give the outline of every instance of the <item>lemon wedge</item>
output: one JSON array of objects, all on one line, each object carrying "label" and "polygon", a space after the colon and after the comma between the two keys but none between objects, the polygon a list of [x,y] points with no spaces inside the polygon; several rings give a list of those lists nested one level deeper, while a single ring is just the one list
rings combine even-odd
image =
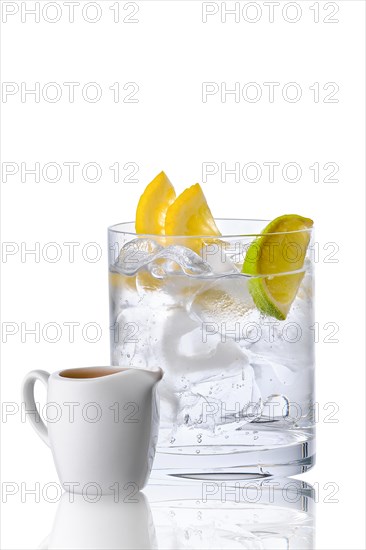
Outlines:
[{"label": "lemon wedge", "polygon": [[249,289],[255,304],[261,312],[280,320],[285,320],[298,291],[304,275],[303,266],[310,239],[310,230],[313,225],[313,220],[294,214],[279,216],[267,225],[260,236],[252,242],[247,251],[243,265],[242,272],[253,277],[248,282]]},{"label": "lemon wedge", "polygon": [[165,232],[165,222],[167,211],[170,206],[174,201],[176,197],[174,188],[166,174],[162,171],[148,184],[144,192],[141,196],[137,207],[135,227],[138,234],[146,234],[163,235]]},{"label": "lemon wedge", "polygon": [[203,236],[215,236],[220,234],[201,188],[198,183],[183,191],[169,207],[166,215],[165,226],[165,235],[171,235],[194,236],[196,235]]}]

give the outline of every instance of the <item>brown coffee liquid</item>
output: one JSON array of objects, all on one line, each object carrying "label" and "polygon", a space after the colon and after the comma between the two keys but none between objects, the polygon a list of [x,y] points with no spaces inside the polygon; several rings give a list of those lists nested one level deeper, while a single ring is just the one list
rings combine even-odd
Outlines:
[{"label": "brown coffee liquid", "polygon": [[107,376],[113,374],[126,370],[122,368],[110,367],[89,367],[87,368],[79,368],[67,369],[59,373],[61,377],[77,379],[84,378],[95,378]]}]

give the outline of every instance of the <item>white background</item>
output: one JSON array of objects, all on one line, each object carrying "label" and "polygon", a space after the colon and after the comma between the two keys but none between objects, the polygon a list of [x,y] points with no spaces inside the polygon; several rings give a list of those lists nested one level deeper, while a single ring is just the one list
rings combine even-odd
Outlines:
[{"label": "white background", "polygon": [[[2,256],[2,329],[7,322],[20,329],[2,345],[2,401],[20,403],[20,382],[28,370],[38,368],[52,371],[66,367],[109,364],[107,261],[106,229],[110,224],[134,219],[136,203],[145,185],[163,168],[178,190],[202,180],[202,163],[259,163],[264,171],[259,182],[236,181],[229,175],[225,183],[217,172],[202,185],[214,215],[221,217],[258,218],[270,219],[291,211],[315,219],[318,247],[316,319],[320,327],[320,341],[317,345],[318,461],[314,469],[300,477],[319,488],[317,511],[317,549],[364,548],[363,532],[364,510],[364,248],[364,34],[365,6],[363,1],[337,1],[339,23],[325,23],[325,2],[319,2],[320,22],[314,23],[313,2],[299,2],[302,14],[298,23],[288,23],[281,14],[285,1],[276,9],[273,23],[269,23],[268,7],[257,1],[263,16],[255,23],[235,22],[232,15],[222,24],[219,13],[202,22],[202,2],[139,2],[138,23],[113,23],[112,1],[98,2],[103,15],[97,23],[88,23],[81,15],[82,0],[72,24],[63,2],[58,3],[63,16],[54,24],[28,16],[21,22],[21,3],[30,9],[35,2],[13,2],[20,10],[2,24],[2,81],[33,86],[56,81],[64,91],[60,101],[53,103],[27,95],[23,103],[20,92],[2,99],[3,137],[2,162],[26,163],[28,168],[36,163],[95,162],[102,168],[102,177],[95,184],[84,180],[79,166],[72,184],[65,169],[59,182],[37,181],[29,173],[22,183],[20,172],[2,182],[2,242],[14,244],[14,255]],[[2,481],[28,484],[57,481],[49,451],[17,413],[2,422]],[[50,530],[57,505],[28,499],[24,505],[17,494],[3,507],[2,548],[35,548]],[[219,92],[202,103],[202,82],[226,82],[228,87],[254,82],[261,86],[263,97],[256,104],[230,96],[222,103]],[[32,335],[21,341],[21,322],[29,327],[55,322],[63,328],[59,342],[51,343],[41,336],[39,344]],[[303,175],[298,182],[285,182],[279,171],[271,183],[262,162],[299,163]],[[120,82],[122,95],[125,82],[138,83],[137,103],[114,102],[110,85]],[[318,183],[309,167],[315,164],[337,163],[339,182],[325,183],[322,169]],[[127,163],[138,164],[137,183],[122,181],[114,183],[110,166],[120,162],[122,179],[128,174],[122,167]],[[98,82],[104,94],[96,104],[83,100],[80,90],[88,82]],[[86,323],[97,323],[104,330],[99,341],[90,344],[83,339],[81,329]],[[302,89],[302,98],[293,104],[280,95],[284,84],[295,81]],[[338,83],[337,103],[325,103],[323,86],[330,82]],[[338,343],[326,343],[325,323],[339,324]],[[64,82],[79,82],[74,103],[69,102]],[[326,483],[338,484],[336,502],[326,502]],[[74,343],[70,343],[64,322],[79,322]],[[326,403],[337,403],[336,422],[326,422]],[[58,262],[48,261],[55,251],[44,245],[56,241],[63,252]],[[96,249],[82,247],[93,241],[104,252],[98,262],[89,261]],[[263,82],[279,82],[272,104]],[[70,263],[65,242],[81,243],[75,249],[75,261]],[[330,242],[338,246],[334,262],[324,261],[333,248],[323,249]],[[34,247],[39,242],[40,258],[19,252]],[[308,87],[320,82],[320,102],[314,102],[314,92]],[[121,2],[121,20],[131,11]],[[56,17],[51,7],[47,18]]]}]

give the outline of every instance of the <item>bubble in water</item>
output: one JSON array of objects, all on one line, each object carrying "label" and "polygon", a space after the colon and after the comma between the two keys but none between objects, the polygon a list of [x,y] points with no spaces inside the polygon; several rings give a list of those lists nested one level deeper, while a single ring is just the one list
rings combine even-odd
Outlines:
[{"label": "bubble in water", "polygon": [[267,420],[277,420],[284,419],[288,417],[290,412],[290,404],[288,399],[285,395],[275,394],[270,394],[267,398],[264,404],[262,413],[262,417]]}]

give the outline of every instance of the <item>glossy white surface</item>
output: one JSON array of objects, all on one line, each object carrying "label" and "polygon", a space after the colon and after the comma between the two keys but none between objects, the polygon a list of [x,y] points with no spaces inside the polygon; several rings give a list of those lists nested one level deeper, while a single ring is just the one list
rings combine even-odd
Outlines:
[{"label": "glossy white surface", "polygon": [[315,542],[315,494],[310,485],[291,479],[268,479],[264,481],[245,483],[200,482],[190,483],[176,479],[171,481],[171,485],[148,485],[143,493],[139,493],[116,503],[113,497],[105,496],[92,503],[79,494],[72,499],[69,493],[63,494],[57,506],[51,530],[38,548],[51,550],[160,549],[190,549],[295,550],[313,550]]},{"label": "glossy white surface", "polygon": [[156,548],[156,540],[154,524],[152,519],[150,507],[146,498],[142,492],[135,495],[132,502],[115,502],[113,496],[105,496],[96,502],[89,502],[80,495],[76,495],[72,502],[69,493],[64,493],[58,505],[52,529],[50,533],[41,544],[39,548],[51,550],[104,549],[145,549]]},{"label": "glossy white surface", "polygon": [[[3,329],[13,330],[1,347],[1,395],[4,406],[1,428],[2,517],[1,544],[3,549],[26,550],[36,547],[51,532],[61,490],[48,447],[36,436],[21,412],[20,383],[30,369],[59,370],[66,365],[83,366],[109,363],[109,342],[106,228],[113,223],[134,219],[136,204],[147,182],[164,169],[178,190],[200,181],[214,216],[271,219],[283,213],[295,212],[315,219],[318,250],[316,297],[317,346],[317,466],[300,477],[318,489],[316,550],[365,549],[365,445],[365,353],[364,292],[365,268],[364,83],[365,55],[364,40],[365,2],[350,0],[296,2],[303,15],[296,24],[283,19],[287,4],[289,18],[297,12],[292,2],[239,2],[251,18],[259,15],[258,23],[235,22],[235,15],[227,15],[227,23],[221,23],[221,2],[214,2],[219,11],[203,24],[201,1],[138,1],[137,24],[122,22],[134,9],[124,1],[104,0],[98,3],[103,15],[97,23],[90,23],[81,16],[83,8],[92,19],[96,12],[87,0],[75,5],[75,23],[69,23],[70,6],[64,0],[56,1],[62,16],[59,22],[49,24],[41,14],[40,24],[30,12],[22,23],[22,9],[35,10],[37,2],[0,2],[2,8],[18,10],[1,28],[3,82],[25,82],[29,91],[55,80],[63,90],[62,98],[53,104],[29,94],[22,103],[20,91],[2,104],[2,161],[17,163],[18,172],[2,185],[1,207],[2,241],[14,252],[1,259]],[[236,102],[233,94],[222,104],[219,92],[205,103],[200,100],[203,81],[224,82],[233,90],[235,82],[258,82],[264,98],[256,103]],[[304,94],[298,103],[284,102],[281,91],[289,81],[299,82]],[[91,104],[82,98],[83,86],[94,80],[104,89],[101,100]],[[125,83],[135,81],[140,85],[139,103],[123,103]],[[302,170],[300,181],[284,181],[282,170],[287,163],[296,162]],[[242,169],[250,163],[257,163],[262,175],[258,182],[243,180]],[[86,163],[98,163],[102,177],[92,184],[83,177]],[[322,89],[330,81],[340,85],[337,105],[322,102],[333,88]],[[50,166],[47,181],[41,174],[48,162],[57,162],[62,174],[60,181],[50,182],[57,172]],[[30,173],[21,180],[21,163],[31,170],[40,162],[40,182]],[[219,171],[204,182],[203,162],[214,163]],[[273,103],[269,103],[266,82],[278,82]],[[58,16],[54,2],[43,2],[49,18]],[[46,391],[37,382],[36,399],[42,408]],[[337,183],[324,179],[333,172],[329,162],[338,164]],[[75,102],[71,103],[65,82],[75,82]],[[321,101],[314,103],[312,86],[319,81]],[[115,104],[111,86],[119,82],[120,102]],[[237,162],[240,179],[233,172],[223,181],[224,169],[234,170]],[[338,7],[337,23],[324,23]],[[270,162],[276,163],[274,181],[269,180]],[[74,181],[66,163],[76,162]],[[254,164],[247,170],[251,179],[257,174]],[[126,163],[136,163],[140,171],[130,177],[134,168]],[[332,324],[336,323],[340,330],[331,338]],[[273,24],[268,21],[271,6],[275,12]],[[233,10],[239,3],[232,0],[226,7]],[[319,168],[319,182],[314,182],[317,164]],[[113,20],[119,3],[119,22]],[[93,178],[96,171],[91,166],[87,174]],[[113,181],[117,165],[119,172],[118,182]],[[319,23],[314,21],[318,9]]]}]

